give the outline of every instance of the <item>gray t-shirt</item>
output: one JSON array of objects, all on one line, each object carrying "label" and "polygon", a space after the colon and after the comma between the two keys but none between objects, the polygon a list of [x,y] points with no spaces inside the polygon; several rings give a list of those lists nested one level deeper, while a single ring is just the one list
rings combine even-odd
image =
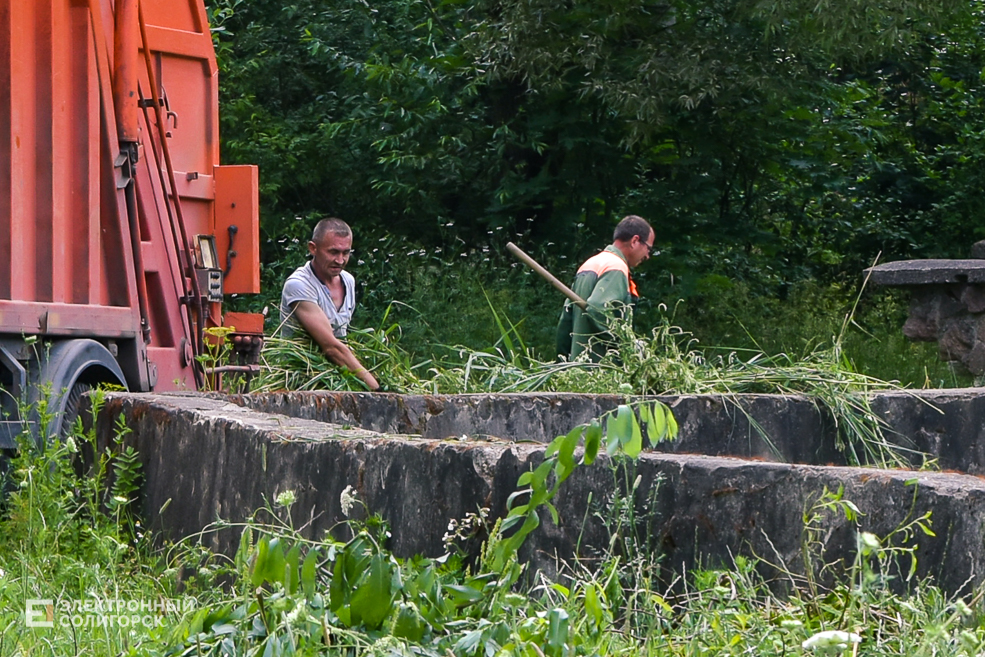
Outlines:
[{"label": "gray t-shirt", "polygon": [[337,310],[328,288],[317,278],[308,262],[291,274],[285,282],[283,289],[280,309],[282,325],[280,334],[289,338],[295,331],[300,330],[300,325],[293,316],[294,304],[300,301],[310,301],[319,306],[331,322],[334,334],[337,338],[345,338],[355,307],[355,282],[353,276],[344,270],[340,273],[345,294],[342,306]]}]

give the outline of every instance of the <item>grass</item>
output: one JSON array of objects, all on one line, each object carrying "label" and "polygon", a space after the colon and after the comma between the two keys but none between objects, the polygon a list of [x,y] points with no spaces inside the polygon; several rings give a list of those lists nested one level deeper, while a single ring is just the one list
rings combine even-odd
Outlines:
[{"label": "grass", "polygon": [[[387,550],[386,522],[369,513],[346,523],[346,539],[308,536],[291,523],[291,499],[286,494],[241,526],[244,538],[236,559],[210,553],[193,538],[162,551],[133,512],[140,470],[120,439],[100,454],[92,434],[78,433],[74,439],[40,452],[27,443],[11,462],[6,481],[9,493],[0,516],[0,657],[35,655],[496,655],[792,655],[813,654],[896,655],[980,654],[985,648],[985,615],[978,591],[963,600],[947,596],[929,581],[902,582],[920,525],[905,526],[889,537],[872,537],[856,521],[857,557],[847,570],[836,572],[818,563],[826,517],[852,512],[850,501],[826,493],[804,515],[803,560],[832,575],[824,582],[776,568],[763,559],[737,557],[729,564],[703,564],[672,583],[662,579],[660,557],[635,531],[634,505],[616,500],[592,507],[619,538],[600,559],[565,564],[558,582],[518,577],[518,566],[510,558],[476,563],[457,550],[458,540],[475,541],[462,527],[497,534],[479,518],[460,522],[449,534],[447,557],[399,559]],[[811,394],[848,427],[842,435],[857,462],[889,462],[907,456],[887,450],[863,400],[865,392],[895,386],[963,385],[970,382],[937,363],[932,350],[897,339],[905,308],[898,293],[866,294],[848,324],[854,292],[804,283],[783,300],[756,297],[737,284],[716,282],[667,311],[650,302],[639,307],[635,332],[627,325],[615,327],[617,350],[599,363],[557,363],[549,351],[560,300],[540,279],[497,258],[494,248],[449,255],[416,251],[396,257],[396,244],[386,237],[352,266],[364,284],[360,316],[373,327],[352,330],[350,344],[389,389],[419,393],[552,390],[630,393],[681,392],[793,392]],[[25,604],[31,598],[60,601],[179,601],[177,609],[165,605],[152,626],[25,627]],[[309,342],[269,339],[258,389],[361,389],[358,380],[326,364]],[[541,258],[563,277],[570,265]]]},{"label": "grass", "polygon": [[[409,655],[442,657],[620,655],[901,655],[978,654],[985,646],[985,616],[980,591],[959,599],[947,596],[929,581],[910,580],[904,592],[889,572],[905,578],[916,536],[930,531],[930,517],[915,518],[884,538],[865,533],[860,524],[861,511],[839,493],[823,492],[804,512],[802,557],[810,572],[829,572],[828,583],[771,565],[764,559],[737,556],[728,564],[706,564],[673,581],[663,580],[660,557],[639,532],[631,494],[587,507],[604,518],[617,539],[597,559],[564,563],[557,581],[522,573],[522,567],[499,547],[508,540],[481,515],[456,523],[444,540],[449,553],[439,558],[398,558],[387,549],[389,530],[384,519],[372,514],[350,488],[343,493],[343,507],[351,517],[333,532],[314,538],[293,523],[294,493],[286,491],[238,527],[243,538],[234,558],[208,552],[194,536],[165,550],[155,549],[128,508],[127,484],[104,489],[91,484],[116,464],[134,476],[140,473],[119,458],[126,453],[118,440],[106,454],[91,453],[96,470],[79,479],[70,465],[78,455],[97,446],[84,435],[44,452],[26,443],[12,463],[12,493],[0,521],[0,657],[35,655]],[[856,558],[842,571],[820,563],[828,522],[845,518],[858,536]],[[160,605],[163,611],[151,613],[154,627],[65,621],[103,618],[95,609],[109,600]],[[53,600],[54,628],[27,628],[24,615],[27,599]],[[490,537],[478,562],[467,559],[459,546],[475,540],[475,531]],[[632,472],[614,464],[612,476],[629,482]],[[553,466],[564,467],[564,447],[559,447]]]},{"label": "grass", "polygon": [[[647,336],[634,332],[631,322],[613,322],[608,354],[598,362],[540,360],[524,341],[521,327],[496,308],[491,298],[486,296],[488,320],[501,332],[494,347],[478,350],[463,346],[432,348],[433,357],[416,362],[413,355],[402,347],[400,326],[394,325],[350,331],[349,344],[359,359],[374,372],[384,390],[421,394],[532,392],[538,391],[644,395],[667,394],[719,394],[728,397],[742,393],[804,394],[829,411],[839,430],[836,447],[847,454],[848,463],[907,468],[921,462],[922,456],[885,438],[883,422],[870,410],[868,394],[880,390],[898,390],[902,386],[857,371],[845,352],[844,341],[851,323],[846,317],[828,345],[815,344],[812,350],[796,357],[785,353],[771,355],[755,350],[699,350],[696,337],[663,319]],[[263,369],[253,388],[257,392],[280,390],[364,390],[362,382],[328,362],[309,339],[270,338],[262,352]]]},{"label": "grass", "polygon": [[[825,284],[807,280],[793,285],[781,296],[757,295],[748,284],[718,275],[706,275],[686,284],[676,279],[672,285],[661,274],[659,257],[645,264],[637,274],[642,297],[636,311],[635,329],[644,336],[665,325],[677,326],[693,340],[688,349],[700,352],[706,360],[734,357],[747,361],[757,354],[798,362],[831,347],[838,337],[840,354],[855,372],[910,388],[959,387],[974,385],[973,377],[938,360],[936,343],[911,343],[903,337],[901,329],[907,313],[907,296],[900,290],[867,288],[860,294],[859,285]],[[494,353],[493,344],[509,352],[499,322],[511,317],[516,323],[512,339],[526,349],[533,362],[554,361],[554,334],[563,298],[536,274],[509,257],[503,246],[508,238],[530,246],[523,236],[489,234],[488,243],[471,248],[426,250],[385,236],[366,243],[359,240],[349,267],[360,285],[355,327],[392,330],[389,339],[396,340],[413,365],[430,361],[452,364],[450,344],[474,353]],[[264,296],[236,301],[240,309],[273,309],[268,318],[268,334],[276,327],[279,295],[285,269],[281,262],[264,280]],[[579,262],[546,244],[532,247],[529,251],[562,280],[570,281]],[[853,318],[846,330],[841,329],[848,314]],[[426,379],[427,367],[415,372]]]}]

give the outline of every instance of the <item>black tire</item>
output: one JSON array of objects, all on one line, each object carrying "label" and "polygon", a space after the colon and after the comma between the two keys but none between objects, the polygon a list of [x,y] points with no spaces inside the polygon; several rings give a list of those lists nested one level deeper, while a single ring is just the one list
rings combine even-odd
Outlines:
[{"label": "black tire", "polygon": [[72,432],[78,418],[81,417],[84,411],[89,408],[89,403],[85,395],[95,387],[93,384],[86,381],[76,381],[65,397],[65,408],[62,414],[61,427],[59,431],[59,435],[66,436]]},{"label": "black tire", "polygon": [[44,427],[39,426],[38,440],[48,436],[63,437],[67,435],[83,407],[82,402],[85,392],[102,383],[126,387],[125,378],[118,364],[105,346],[98,342],[88,339],[76,339],[53,344],[43,360],[38,377],[39,386],[32,386],[33,402],[39,401],[42,389],[46,387],[50,391],[48,411],[51,418]]}]

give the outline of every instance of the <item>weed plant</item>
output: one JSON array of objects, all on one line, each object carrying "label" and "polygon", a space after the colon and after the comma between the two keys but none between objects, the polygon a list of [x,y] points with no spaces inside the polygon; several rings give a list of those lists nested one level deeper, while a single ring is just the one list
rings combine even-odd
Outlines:
[{"label": "weed plant", "polygon": [[[868,288],[860,296],[857,283],[821,283],[806,279],[772,295],[720,274],[693,275],[682,279],[667,275],[658,256],[633,273],[642,295],[636,310],[636,329],[645,336],[665,323],[677,326],[696,340],[692,346],[709,359],[734,353],[745,360],[757,353],[768,355],[785,354],[795,362],[831,345],[840,334],[840,351],[856,372],[911,388],[972,386],[974,378],[938,360],[936,343],[911,343],[900,332],[908,311],[905,291]],[[490,301],[501,317],[515,318],[517,337],[537,362],[553,361],[555,328],[563,299],[545,281],[505,253],[505,241],[513,239],[563,281],[571,281],[578,265],[598,247],[579,237],[562,252],[554,243],[531,243],[527,235],[504,235],[492,230],[485,243],[426,249],[390,236],[357,240],[349,266],[359,285],[356,327],[399,325],[399,345],[413,363],[447,360],[450,344],[475,352],[487,352],[503,335],[489,311]],[[234,305],[247,309],[269,308],[268,334],[276,327],[279,296],[286,274],[304,261],[303,243],[298,241],[285,250],[284,260],[264,269],[264,295],[253,300],[235,299]],[[850,326],[842,333],[843,320],[855,307]]]},{"label": "weed plant", "polygon": [[[438,394],[552,391],[604,394],[721,394],[730,397],[742,393],[804,394],[831,413],[838,430],[837,448],[846,453],[850,463],[907,468],[923,457],[884,438],[883,423],[870,408],[868,393],[901,387],[858,372],[845,353],[844,342],[854,315],[848,314],[827,345],[819,345],[798,357],[782,353],[770,357],[761,351],[706,351],[698,349],[696,338],[676,326],[665,315],[648,336],[633,331],[631,311],[628,320],[612,320],[605,355],[598,363],[583,358],[575,362],[538,360],[523,340],[521,327],[497,309],[491,297],[485,296],[488,314],[500,337],[491,349],[476,350],[461,346],[444,348],[445,355],[418,362],[401,346],[398,325],[350,331],[349,344],[358,358],[373,371],[384,390]],[[259,392],[277,390],[365,390],[361,380],[327,362],[315,344],[304,336],[295,339],[271,338],[262,353],[263,367],[254,389]],[[764,439],[770,440],[749,417]]]},{"label": "weed plant", "polygon": [[[26,627],[27,602],[34,599],[35,621],[52,623],[55,616],[69,619],[68,610],[57,605],[56,600],[93,604],[98,601],[123,600],[157,601],[174,595],[173,581],[157,575],[147,539],[135,510],[140,478],[137,452],[122,442],[129,429],[120,423],[110,444],[100,448],[94,431],[83,432],[79,422],[73,434],[61,442],[52,437],[41,447],[28,432],[19,437],[19,450],[8,455],[7,476],[0,529],[0,655],[111,655],[126,654],[140,637],[149,635],[149,628],[114,625],[84,628],[70,624],[38,629]],[[49,423],[45,399],[38,403],[42,427]],[[98,412],[102,396],[95,392],[93,412]]]},{"label": "weed plant", "polygon": [[[194,536],[162,553],[151,550],[132,511],[139,469],[122,440],[125,430],[101,453],[91,432],[40,451],[27,437],[11,466],[14,488],[0,523],[0,657],[31,655],[181,655],[185,656],[368,655],[572,657],[576,655],[899,655],[978,654],[985,646],[985,620],[978,595],[952,600],[928,583],[911,579],[908,593],[896,593],[891,573],[906,575],[915,533],[930,533],[929,516],[913,519],[890,536],[879,538],[861,531],[859,510],[839,493],[825,493],[804,512],[804,560],[819,559],[827,519],[833,514],[850,515],[859,545],[854,563],[825,582],[779,570],[792,584],[781,594],[763,572],[778,572],[763,559],[736,556],[728,567],[701,567],[672,583],[660,579],[660,559],[635,532],[631,459],[639,452],[644,431],[652,439],[673,438],[672,417],[661,404],[621,408],[552,442],[541,465],[522,476],[507,517],[490,527],[482,516],[449,529],[447,555],[402,559],[389,552],[387,523],[366,509],[351,486],[342,493],[341,506],[349,518],[339,529],[349,538],[313,537],[292,516],[296,497],[288,490],[240,526],[241,540],[235,558],[210,553]],[[541,512],[550,513],[553,496],[574,468],[590,464],[603,447],[613,458],[613,475],[627,482],[628,499],[615,499],[604,513],[617,539],[598,561],[568,563],[557,581],[523,577],[515,553],[527,532],[536,531]],[[25,627],[25,600],[152,600],[176,598],[178,585],[193,603],[178,614],[163,613],[157,627]],[[488,538],[477,563],[456,546],[480,528]],[[84,479],[72,466],[85,451],[92,450]]]}]

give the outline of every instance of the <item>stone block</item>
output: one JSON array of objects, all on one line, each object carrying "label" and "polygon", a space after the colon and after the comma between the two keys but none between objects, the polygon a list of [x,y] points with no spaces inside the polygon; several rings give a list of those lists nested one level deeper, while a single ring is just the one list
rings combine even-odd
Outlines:
[{"label": "stone block", "polygon": [[938,344],[938,351],[940,359],[946,361],[953,361],[959,363],[963,366],[972,346],[974,339],[969,328],[962,323],[956,322],[950,322],[940,337]]},{"label": "stone block", "polygon": [[968,312],[973,313],[980,313],[985,312],[985,286],[981,285],[967,285],[962,289],[960,300]]},{"label": "stone block", "polygon": [[985,261],[978,259],[927,259],[921,260],[896,261],[875,266],[864,270],[871,282],[878,285],[893,286],[913,286],[968,283],[985,283]]},{"label": "stone block", "polygon": [[[330,530],[344,532],[340,493],[351,485],[365,504],[388,520],[393,535],[389,547],[399,556],[442,554],[441,538],[449,521],[484,506],[500,517],[520,475],[543,460],[543,444],[489,440],[433,440],[411,435],[389,435],[254,410],[213,397],[109,394],[96,422],[100,442],[110,441],[120,415],[132,431],[124,440],[139,451],[144,479],[141,502],[148,525],[163,539],[176,539],[205,530],[204,543],[229,554],[238,545],[239,531],[215,520],[240,522],[286,489],[298,496],[292,515],[311,537]],[[520,555],[534,567],[552,575],[559,559],[572,559],[577,544],[587,559],[607,549],[613,495],[631,496],[637,523],[622,530],[662,562],[667,582],[695,567],[730,566],[735,555],[760,556],[796,574],[804,572],[802,517],[828,491],[840,490],[863,511],[859,528],[885,537],[903,523],[930,511],[936,537],[919,537],[917,572],[950,593],[967,592],[982,582],[985,567],[985,480],[961,474],[799,465],[699,455],[646,452],[635,462],[615,464],[603,457],[590,467],[578,468],[555,499],[560,521],[555,525],[546,513]],[[923,398],[902,391],[873,400],[873,410],[904,432],[915,428],[935,433],[922,441],[981,465],[985,397],[974,391],[932,391]],[[855,548],[855,526],[833,513],[820,520],[821,554],[812,567],[828,563],[852,564]],[[500,395],[497,405],[523,401]]]},{"label": "stone block", "polygon": [[976,340],[966,357],[964,363],[969,372],[977,376],[982,376],[985,372],[985,343]]}]

